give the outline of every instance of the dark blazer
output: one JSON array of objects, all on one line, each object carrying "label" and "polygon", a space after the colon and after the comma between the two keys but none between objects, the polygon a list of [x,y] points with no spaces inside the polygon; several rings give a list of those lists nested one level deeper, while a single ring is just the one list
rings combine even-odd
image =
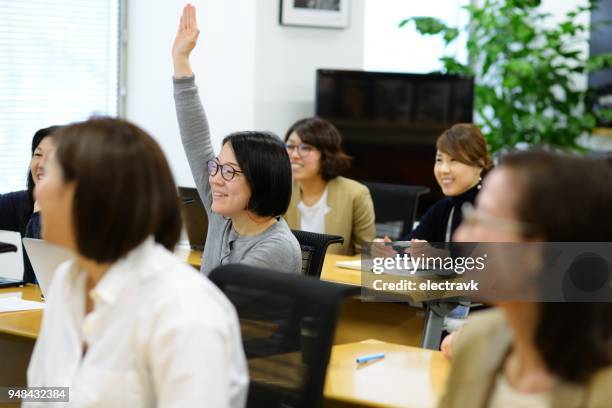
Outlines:
[{"label": "dark blazer", "polygon": [[[40,238],[40,219],[38,213],[33,213],[33,204],[28,190],[24,190],[0,195],[0,230],[16,231],[20,233],[22,237]],[[26,282],[35,283],[36,281],[31,264],[24,249],[23,251],[24,261],[24,273],[23,278]]]},{"label": "dark blazer", "polygon": [[426,213],[421,218],[418,226],[402,239],[407,241],[414,239],[418,239],[425,240],[429,242],[445,242],[448,219],[452,208],[454,208],[453,218],[451,226],[451,233],[454,233],[456,229],[462,221],[462,214],[461,209],[463,204],[467,202],[473,204],[480,188],[480,184],[468,190],[462,194],[454,197],[447,197],[440,200],[430,207]]}]

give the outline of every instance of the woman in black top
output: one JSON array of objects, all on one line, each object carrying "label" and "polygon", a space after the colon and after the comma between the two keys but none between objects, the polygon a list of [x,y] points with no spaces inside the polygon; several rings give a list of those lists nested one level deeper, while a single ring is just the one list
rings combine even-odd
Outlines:
[{"label": "woman in black top", "polygon": [[403,240],[419,240],[431,242],[450,242],[454,232],[462,220],[461,206],[467,202],[473,204],[480,188],[483,174],[492,168],[492,163],[488,154],[485,140],[479,129],[472,124],[456,124],[438,137],[436,145],[437,149],[434,168],[434,175],[443,192],[446,197],[435,203],[422,217],[418,226],[406,236]]},{"label": "woman in black top", "polygon": [[[430,207],[420,220],[419,225],[403,238],[404,241],[442,243],[451,241],[454,232],[462,221],[461,207],[467,202],[473,204],[480,188],[483,174],[492,168],[492,163],[487,151],[486,141],[478,128],[472,124],[456,124],[441,134],[438,138],[436,144],[437,148],[434,167],[434,174],[438,183],[446,197],[440,200]],[[378,257],[393,256],[397,253],[390,247],[380,244],[372,246],[372,254]],[[392,242],[388,237],[384,237],[384,242]],[[375,242],[382,242],[378,238]],[[421,246],[419,250],[426,248]]]},{"label": "woman in black top", "polygon": [[[44,176],[46,162],[54,147],[52,140],[49,136],[60,127],[55,126],[41,129],[35,133],[32,142],[32,156],[28,173],[26,190],[12,192],[0,195],[0,230],[6,230],[20,232],[21,237],[40,238],[40,221],[37,203],[34,198],[33,191],[35,186]],[[36,282],[32,267],[24,250],[24,281],[32,283]]]}]

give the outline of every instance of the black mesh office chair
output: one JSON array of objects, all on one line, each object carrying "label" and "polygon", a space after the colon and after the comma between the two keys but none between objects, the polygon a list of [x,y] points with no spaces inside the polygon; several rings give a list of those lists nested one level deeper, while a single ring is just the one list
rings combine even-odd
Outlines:
[{"label": "black mesh office chair", "polygon": [[401,222],[401,228],[398,236],[389,236],[393,239],[400,239],[412,230],[413,224],[416,218],[416,213],[418,206],[419,197],[430,192],[429,187],[369,182],[363,182],[369,189],[372,197],[377,225],[377,236],[389,235],[380,224],[391,222]]},{"label": "black mesh office chair", "polygon": [[250,383],[247,407],[264,407],[268,408],[285,407],[312,408],[321,405],[326,372],[331,350],[340,304],[345,297],[356,295],[360,288],[323,281],[308,276],[265,270],[242,265],[224,265],[213,270],[209,277],[226,295],[235,306],[240,322],[243,344],[249,367]]},{"label": "black mesh office chair", "polygon": [[319,278],[321,274],[324,259],[328,246],[331,244],[337,243],[342,244],[344,240],[343,236],[322,234],[298,230],[292,230],[300,245],[302,253],[302,274]]}]

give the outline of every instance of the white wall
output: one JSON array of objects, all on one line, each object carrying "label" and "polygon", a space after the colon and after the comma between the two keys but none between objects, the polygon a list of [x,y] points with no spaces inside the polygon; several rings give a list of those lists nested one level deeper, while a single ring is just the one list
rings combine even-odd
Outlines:
[{"label": "white wall", "polygon": [[469,4],[470,0],[431,0],[420,2],[413,2],[402,0],[382,0],[378,1],[367,1],[365,6],[364,41],[364,69],[372,71],[426,73],[442,70],[443,66],[439,60],[440,56],[445,54],[454,55],[462,62],[467,62],[467,33],[462,33],[457,41],[446,49],[441,36],[424,36],[418,33],[413,22],[402,28],[397,27],[402,19],[419,16],[428,16],[438,18],[450,26],[463,27],[467,25],[469,18],[469,13],[460,7]]},{"label": "white wall", "polygon": [[[553,27],[566,20],[566,13],[574,10],[578,7],[585,7],[589,5],[589,0],[566,0],[562,1],[554,0],[543,0],[541,4],[541,11],[547,13],[551,14],[550,18],[546,21],[549,27]],[[586,89],[588,85],[588,74],[574,74],[572,77],[578,89]],[[590,13],[583,13],[574,20],[577,23],[588,25],[590,22]],[[589,57],[589,44],[585,41],[575,48],[575,49],[582,52],[585,58]],[[589,39],[590,34],[587,32],[585,35],[585,40]]]},{"label": "white wall", "polygon": [[[288,27],[278,25],[279,0],[196,0],[191,2],[197,7],[201,35],[192,59],[194,70],[212,130],[214,145],[218,150],[222,137],[233,131],[250,129],[269,130],[281,135],[292,122],[299,118],[313,114],[314,102],[315,69],[319,67],[362,69],[363,21],[363,0],[352,0],[350,27],[344,30]],[[149,1],[145,0],[128,0],[127,91],[126,118],[141,126],[157,138],[168,157],[178,185],[194,185],[180,142],[173,102],[171,78],[172,73],[171,48],[184,0]]]},{"label": "white wall", "polygon": [[363,69],[364,16],[364,0],[352,0],[350,8],[349,27],[345,29],[331,29],[282,26],[278,24],[280,0],[258,0],[256,37],[255,104],[255,128],[259,130],[270,130],[282,137],[289,126],[298,119],[314,114],[316,68]]}]

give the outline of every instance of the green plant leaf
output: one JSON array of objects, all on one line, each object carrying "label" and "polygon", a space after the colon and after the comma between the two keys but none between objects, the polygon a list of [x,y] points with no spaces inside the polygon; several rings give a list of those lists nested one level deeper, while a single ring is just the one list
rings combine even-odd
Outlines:
[{"label": "green plant leaf", "polygon": [[[592,9],[594,2],[590,2],[588,6],[575,8],[566,14],[567,20],[553,26],[545,21],[551,16],[541,11],[539,0],[485,0],[480,6],[470,5],[463,7],[470,15],[467,46],[469,66],[462,65],[452,55],[445,55],[440,58],[446,73],[475,74],[475,102],[476,120],[481,126],[492,153],[505,146],[513,146],[520,141],[576,147],[576,139],[583,131],[591,129],[597,123],[595,114],[584,112],[586,94],[574,84],[573,76],[577,73],[583,73],[612,66],[612,53],[593,57],[586,61],[586,56],[579,51],[586,43],[585,32],[590,29],[589,25],[577,23],[575,17]],[[424,35],[440,35],[446,44],[455,41],[461,31],[456,28],[447,26],[440,20],[427,16],[403,20],[399,26],[404,26],[413,20],[418,31]],[[596,113],[600,118],[612,113]]]},{"label": "green plant leaf", "polygon": [[459,35],[459,30],[455,28],[447,28],[445,32],[444,33],[443,37],[445,44],[448,44],[455,40]]},{"label": "green plant leaf", "polygon": [[439,59],[443,64],[445,72],[452,74],[469,75],[473,75],[473,71],[470,67],[460,63],[453,57],[444,56]]},{"label": "green plant leaf", "polygon": [[426,35],[434,35],[442,33],[450,29],[446,25],[442,20],[436,18],[428,17],[414,17],[407,19],[401,21],[399,26],[403,27],[412,21],[415,25],[416,30],[421,34]]},{"label": "green plant leaf", "polygon": [[586,65],[586,71],[595,71],[612,67],[612,52],[596,55],[589,58]]}]

